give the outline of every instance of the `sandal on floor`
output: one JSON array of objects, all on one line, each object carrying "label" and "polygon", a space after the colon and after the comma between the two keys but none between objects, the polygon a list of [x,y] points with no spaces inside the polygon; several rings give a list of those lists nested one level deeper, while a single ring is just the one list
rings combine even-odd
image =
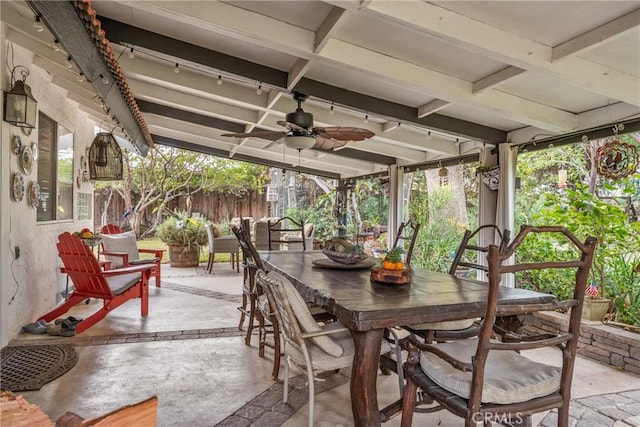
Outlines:
[{"label": "sandal on floor", "polygon": [[33,323],[23,326],[23,331],[27,333],[34,334],[43,334],[47,332],[47,324],[43,319],[39,319],[39,320]]},{"label": "sandal on floor", "polygon": [[71,326],[64,321],[58,324],[49,325],[46,329],[47,334],[53,336],[59,336],[70,337],[75,335],[76,333],[75,329],[75,325]]},{"label": "sandal on floor", "polygon": [[56,319],[54,323],[57,325],[63,323],[63,322],[67,324],[69,326],[74,327],[84,319],[79,319],[72,316],[70,316],[66,318],[60,318]]}]

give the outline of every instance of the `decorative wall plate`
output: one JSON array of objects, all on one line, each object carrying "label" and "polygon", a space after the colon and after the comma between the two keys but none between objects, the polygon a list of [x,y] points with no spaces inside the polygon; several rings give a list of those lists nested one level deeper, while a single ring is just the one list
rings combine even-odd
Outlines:
[{"label": "decorative wall plate", "polygon": [[38,160],[39,152],[38,145],[35,143],[34,142],[31,146],[33,160],[36,161]]},{"label": "decorative wall plate", "polygon": [[38,182],[35,181],[30,184],[29,193],[28,203],[32,208],[36,208],[39,206],[40,200],[40,190]]},{"label": "decorative wall plate", "polygon": [[21,137],[18,135],[14,135],[11,145],[11,149],[13,153],[19,155],[21,152],[22,148],[22,144]]},{"label": "decorative wall plate", "polygon": [[24,147],[21,154],[20,158],[22,167],[26,175],[30,175],[33,169],[34,163],[33,153],[31,147]]},{"label": "decorative wall plate", "polygon": [[24,178],[22,174],[18,172],[13,174],[11,192],[12,197],[16,202],[20,202],[23,200],[25,191],[24,182]]}]

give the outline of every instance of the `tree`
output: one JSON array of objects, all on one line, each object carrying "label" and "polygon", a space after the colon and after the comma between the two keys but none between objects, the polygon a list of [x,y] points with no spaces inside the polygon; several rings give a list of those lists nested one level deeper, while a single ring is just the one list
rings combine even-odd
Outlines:
[{"label": "tree", "polygon": [[[113,191],[124,199],[126,212],[125,216],[136,233],[143,236],[152,233],[161,221],[164,209],[170,201],[182,196],[187,199],[187,211],[190,211],[191,196],[200,191],[215,191],[228,194],[241,194],[263,187],[266,180],[266,171],[265,167],[164,146],[155,146],[144,159],[129,151],[123,150],[124,176],[123,181],[97,184],[96,189],[105,189],[110,192],[109,201]],[[141,221],[149,208],[155,213],[153,223],[141,234]]]}]

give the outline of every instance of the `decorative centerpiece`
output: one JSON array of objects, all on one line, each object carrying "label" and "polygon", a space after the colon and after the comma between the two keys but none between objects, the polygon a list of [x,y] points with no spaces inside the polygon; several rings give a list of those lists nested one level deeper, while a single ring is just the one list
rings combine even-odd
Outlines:
[{"label": "decorative centerpiece", "polygon": [[403,259],[404,251],[402,247],[396,247],[387,252],[381,263],[381,268],[377,267],[372,267],[371,272],[371,280],[375,282],[395,284],[407,284],[411,282],[408,270],[405,267]]},{"label": "decorative centerpiece", "polygon": [[333,261],[343,264],[350,265],[359,263],[368,259],[368,255],[362,252],[362,248],[343,239],[334,238],[322,251],[325,256]]}]

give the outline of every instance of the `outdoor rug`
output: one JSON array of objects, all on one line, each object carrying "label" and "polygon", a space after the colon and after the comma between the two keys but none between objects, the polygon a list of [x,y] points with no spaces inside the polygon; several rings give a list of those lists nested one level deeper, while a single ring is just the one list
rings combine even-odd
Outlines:
[{"label": "outdoor rug", "polygon": [[45,384],[57,378],[67,372],[77,363],[78,355],[74,347],[68,344],[61,345],[43,345],[4,347],[0,352],[1,359],[0,378],[0,388],[14,392],[32,390],[38,390]]}]

